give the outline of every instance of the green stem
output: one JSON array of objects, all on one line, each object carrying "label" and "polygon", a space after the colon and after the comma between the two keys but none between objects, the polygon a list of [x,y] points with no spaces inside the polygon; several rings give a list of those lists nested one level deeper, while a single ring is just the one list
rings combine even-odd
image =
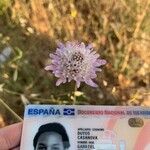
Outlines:
[{"label": "green stem", "polygon": [[0,99],[0,101],[8,111],[12,113],[18,121],[22,121],[22,118],[17,115],[3,100]]},{"label": "green stem", "polygon": [[74,95],[73,99],[73,103],[75,106],[76,102],[76,96],[75,92],[77,91],[77,87],[75,82],[74,93],[73,97]]}]

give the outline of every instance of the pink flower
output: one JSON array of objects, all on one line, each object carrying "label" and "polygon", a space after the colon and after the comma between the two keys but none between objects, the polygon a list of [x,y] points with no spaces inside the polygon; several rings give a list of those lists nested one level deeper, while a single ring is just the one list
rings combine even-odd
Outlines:
[{"label": "pink flower", "polygon": [[80,87],[80,83],[83,82],[93,87],[97,87],[97,84],[96,84],[91,80],[97,77],[96,72],[101,70],[99,67],[106,64],[106,60],[98,58],[100,57],[100,55],[96,53],[91,45],[85,46],[85,44],[83,43],[68,42],[65,44],[61,44],[63,43],[58,44],[58,48],[57,48],[55,53],[54,54],[50,54],[51,64],[47,65],[45,68],[45,70],[49,71],[50,69],[54,75],[58,78],[59,78],[56,83],[57,87],[58,86],[62,83],[70,82],[71,80],[75,80],[76,82],[77,87]]}]

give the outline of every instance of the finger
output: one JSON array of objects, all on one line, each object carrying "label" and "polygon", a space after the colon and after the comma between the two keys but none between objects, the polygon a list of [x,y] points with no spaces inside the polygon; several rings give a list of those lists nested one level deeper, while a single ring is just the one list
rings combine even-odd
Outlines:
[{"label": "finger", "polygon": [[20,150],[20,147],[15,147],[17,148],[10,149],[13,150]]},{"label": "finger", "polygon": [[16,123],[18,124],[11,125],[7,127],[0,129],[0,145],[1,149],[6,149],[4,150],[8,149],[11,149],[19,145],[21,137],[22,123]]}]

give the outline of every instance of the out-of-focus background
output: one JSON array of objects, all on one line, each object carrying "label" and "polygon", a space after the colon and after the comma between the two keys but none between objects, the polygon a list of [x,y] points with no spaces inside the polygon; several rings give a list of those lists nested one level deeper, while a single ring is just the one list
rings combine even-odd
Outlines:
[{"label": "out-of-focus background", "polygon": [[[83,83],[76,93],[75,92],[77,99],[76,104],[107,105],[133,105],[150,106],[150,0],[0,0],[0,98],[14,111],[20,116],[23,117],[24,106],[28,104],[72,104],[73,102],[71,94],[73,91],[73,84],[65,84],[58,87],[55,86],[56,78],[51,74],[44,70],[45,65],[49,63],[49,59],[48,54],[55,51],[57,42],[78,41],[93,44],[97,52],[100,53],[101,57],[106,59],[108,63],[103,67],[103,71],[99,74],[96,81],[100,88],[93,88]],[[7,109],[0,102],[0,127],[10,124],[16,121]]]}]

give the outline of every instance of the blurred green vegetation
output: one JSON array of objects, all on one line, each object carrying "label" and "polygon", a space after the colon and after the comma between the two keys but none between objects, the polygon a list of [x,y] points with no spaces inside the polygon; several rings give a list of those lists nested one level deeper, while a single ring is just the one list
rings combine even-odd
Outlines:
[{"label": "blurred green vegetation", "polygon": [[1,0],[0,3],[0,15],[2,15],[6,12],[8,7],[10,7],[11,1],[12,0]]},{"label": "blurred green vegetation", "polygon": [[[0,3],[0,49],[1,57],[5,58],[5,61],[0,62],[0,97],[18,114],[22,117],[24,105],[30,103],[43,104],[47,103],[54,104],[73,104],[72,95],[74,83],[62,85],[58,87],[55,86],[56,78],[51,74],[44,71],[44,66],[49,63],[48,53],[56,50],[56,43],[59,41],[63,42],[68,41],[82,41],[86,43],[92,43],[99,54],[100,53],[101,57],[106,59],[108,63],[103,69],[96,80],[96,81],[100,88],[93,88],[88,86],[83,83],[77,94],[77,104],[87,104],[96,105],[100,104],[105,105],[135,105],[150,106],[150,22],[150,0],[91,0],[93,1],[87,0],[39,0],[2,0]],[[9,56],[5,56],[6,49],[11,49],[11,52]]]}]

